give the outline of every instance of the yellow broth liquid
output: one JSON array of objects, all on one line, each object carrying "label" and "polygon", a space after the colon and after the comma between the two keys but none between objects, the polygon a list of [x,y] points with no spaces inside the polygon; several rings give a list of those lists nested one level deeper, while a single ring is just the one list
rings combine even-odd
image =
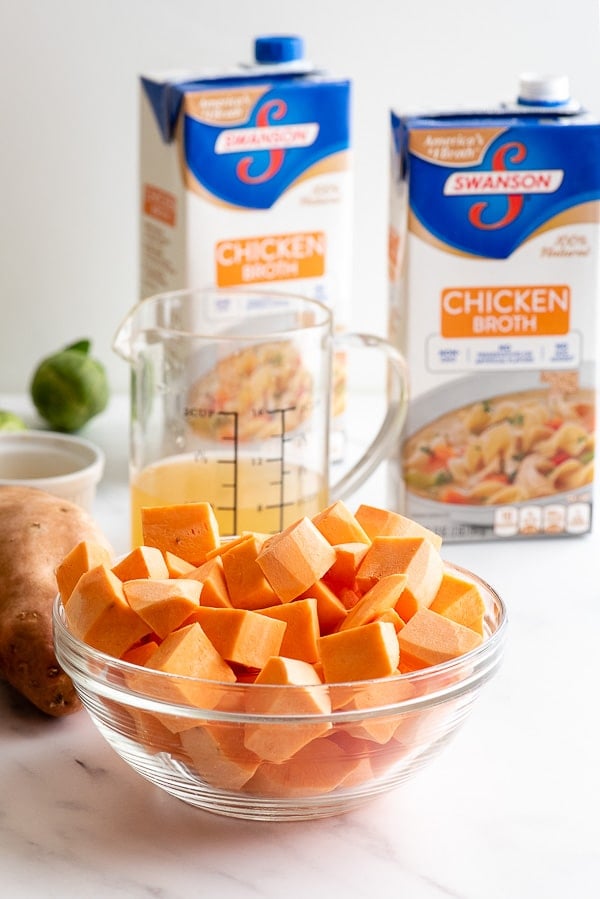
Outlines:
[{"label": "yellow broth liquid", "polygon": [[278,460],[242,458],[235,464],[210,458],[198,458],[191,456],[179,456],[163,460],[144,469],[131,479],[131,507],[132,547],[143,544],[140,509],[144,506],[157,506],[202,501],[211,502],[218,521],[221,536],[228,536],[245,531],[276,533],[303,516],[311,517],[327,505],[327,487],[322,476],[301,466],[286,464],[282,467]]}]

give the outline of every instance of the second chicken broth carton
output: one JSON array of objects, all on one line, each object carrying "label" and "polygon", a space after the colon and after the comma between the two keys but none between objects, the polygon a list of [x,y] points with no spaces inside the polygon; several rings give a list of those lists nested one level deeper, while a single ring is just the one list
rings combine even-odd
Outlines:
[{"label": "second chicken broth carton", "polygon": [[600,296],[600,123],[566,98],[565,80],[528,77],[521,80],[521,102],[491,110],[410,116],[392,113],[392,161],[390,215],[390,333],[409,361],[412,395],[402,445],[390,468],[390,501],[449,541],[506,539],[584,534],[591,529],[594,472],[597,309]]}]

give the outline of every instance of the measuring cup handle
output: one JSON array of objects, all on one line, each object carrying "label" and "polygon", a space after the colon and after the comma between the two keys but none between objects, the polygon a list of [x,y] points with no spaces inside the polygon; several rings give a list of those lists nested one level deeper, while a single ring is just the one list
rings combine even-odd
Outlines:
[{"label": "measuring cup handle", "polygon": [[408,401],[408,372],[406,363],[401,353],[385,339],[368,334],[348,332],[344,332],[334,336],[334,350],[365,348],[377,350],[388,359],[388,387],[387,410],[379,430],[365,451],[350,469],[335,483],[330,486],[330,496],[333,501],[346,499],[362,485],[384,459],[390,456],[397,447],[406,416]]}]

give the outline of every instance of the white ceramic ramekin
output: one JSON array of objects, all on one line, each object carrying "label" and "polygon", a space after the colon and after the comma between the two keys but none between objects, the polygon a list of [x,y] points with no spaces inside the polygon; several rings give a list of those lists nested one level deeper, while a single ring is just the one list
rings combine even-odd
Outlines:
[{"label": "white ceramic ramekin", "polygon": [[95,495],[96,487],[104,472],[105,457],[101,449],[83,438],[51,431],[34,430],[0,433],[0,485],[17,485],[34,487],[75,503],[91,512]]}]

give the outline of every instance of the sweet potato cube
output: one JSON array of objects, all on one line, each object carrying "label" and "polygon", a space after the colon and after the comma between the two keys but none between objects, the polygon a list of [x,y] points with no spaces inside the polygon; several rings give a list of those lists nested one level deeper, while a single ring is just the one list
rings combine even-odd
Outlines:
[{"label": "sweet potato cube", "polygon": [[101,564],[84,573],[78,581],[65,608],[67,623],[71,632],[81,640],[96,649],[118,658],[135,643],[151,632],[151,627],[129,606],[123,591],[123,584],[108,566]]},{"label": "sweet potato cube", "polygon": [[129,552],[126,556],[113,566],[112,570],[122,582],[140,578],[169,578],[169,571],[163,553],[157,547],[139,546]]},{"label": "sweet potato cube", "polygon": [[169,577],[187,577],[191,572],[195,570],[195,566],[183,559],[178,555],[168,550],[164,553],[165,563],[166,563]]},{"label": "sweet potato cube", "polygon": [[429,608],[463,625],[472,629],[483,636],[484,628],[485,604],[479,590],[475,584],[445,571],[440,587]]},{"label": "sweet potato cube", "polygon": [[439,535],[418,523],[396,512],[361,504],[354,515],[371,540],[378,536],[421,537],[427,539],[439,551],[442,544],[442,539]]},{"label": "sweet potato cube", "polygon": [[343,588],[354,589],[356,585],[356,572],[368,549],[369,544],[357,542],[339,543],[334,546],[336,558],[333,564],[323,577],[324,581],[337,593]]},{"label": "sweet potato cube", "polygon": [[342,500],[338,500],[311,518],[312,522],[328,541],[332,545],[347,543],[361,543],[367,545],[372,541]]},{"label": "sweet potato cube", "polygon": [[[167,704],[162,711],[158,708],[152,713],[160,724],[172,734],[180,734],[198,725],[199,714],[196,710],[216,708],[222,701],[225,682],[228,690],[236,680],[234,672],[220,656],[197,623],[182,627],[171,633],[152,653],[143,666],[127,672],[125,676],[127,685],[135,692]],[[179,706],[191,706],[192,710],[186,714],[183,710],[171,708],[173,704]],[[173,676],[167,678],[156,678],[156,670],[165,672]]]},{"label": "sweet potato cube", "polygon": [[390,574],[379,579],[358,601],[348,612],[347,616],[340,625],[339,630],[361,626],[378,618],[387,610],[394,609],[407,583],[407,576],[403,574]]},{"label": "sweet potato cube", "polygon": [[205,561],[207,552],[215,548],[219,542],[218,522],[209,502],[193,502],[153,507],[142,507],[141,512],[142,532],[144,545],[157,547],[164,552],[173,552],[195,566],[199,566]]},{"label": "sweet potato cube", "polygon": [[360,765],[360,760],[351,757],[329,737],[315,739],[303,747],[292,757],[285,761],[278,763],[266,762],[260,765],[255,774],[245,785],[243,789],[249,793],[256,793],[266,796],[291,798],[301,796],[319,795],[333,790],[345,782]]},{"label": "sweet potato cube", "polygon": [[[244,742],[246,746],[264,760],[274,762],[281,762],[291,757],[308,743],[328,732],[332,726],[328,720],[306,723],[300,717],[297,723],[289,720],[289,716],[327,715],[331,710],[328,693],[312,665],[303,661],[279,656],[270,658],[255,679],[255,685],[269,685],[267,690],[260,686],[247,697],[247,712],[272,716],[283,715],[286,719],[285,724],[273,723],[246,724]],[[281,685],[281,690],[276,690],[276,685]]]},{"label": "sweet potato cube", "polygon": [[202,588],[201,583],[196,580],[180,578],[157,578],[139,578],[126,581],[123,586],[125,596],[130,606],[150,627],[162,640],[182,624],[199,605]]},{"label": "sweet potato cube", "polygon": [[[417,695],[417,690],[411,682],[404,679],[397,678],[369,684],[357,690],[348,708],[366,711],[377,706],[394,705],[409,700]],[[387,743],[396,733],[398,726],[398,712],[393,712],[387,717],[378,716],[372,717],[366,714],[363,721],[346,725],[343,730],[355,737],[362,738],[381,744]]]},{"label": "sweet potato cube", "polygon": [[404,573],[407,578],[406,586],[399,598],[396,609],[403,620],[407,621],[419,607],[429,607],[441,584],[444,571],[442,558],[430,542],[424,538],[407,538],[392,536],[382,536],[374,539],[358,570],[357,582],[362,591],[366,592],[380,578],[393,573]]},{"label": "sweet potato cube", "polygon": [[347,609],[338,597],[326,583],[321,578],[300,595],[299,599],[312,598],[316,600],[320,634],[323,635],[334,631],[345,617],[347,613]]},{"label": "sweet potato cube", "polygon": [[180,738],[183,750],[188,755],[199,775],[212,786],[229,790],[239,790],[252,777],[258,766],[259,758],[244,745],[244,729],[237,723],[209,723],[190,729],[182,733]]},{"label": "sweet potato cube", "polygon": [[252,535],[247,535],[229,547],[222,555],[223,570],[231,603],[235,608],[251,610],[261,609],[276,604],[279,600],[257,561],[257,557],[263,542]]},{"label": "sweet potato cube", "polygon": [[337,728],[326,740],[333,742],[342,749],[348,761],[352,760],[355,766],[343,782],[344,788],[360,784],[372,779],[374,775],[374,770],[372,762],[374,754],[381,748],[375,743],[362,737],[353,737],[343,729]]},{"label": "sweet potato cube", "polygon": [[231,604],[224,573],[222,558],[218,555],[210,558],[185,576],[188,578],[198,580],[202,585],[202,605],[219,608],[230,608]]},{"label": "sweet potato cube", "polygon": [[[170,674],[179,674],[187,678],[198,678],[234,684],[236,678],[231,668],[215,648],[198,623],[194,622],[169,634],[146,662],[146,668],[151,668],[156,671],[166,671]],[[218,690],[205,690],[203,684],[186,683],[182,681],[167,697],[197,705],[203,705],[206,694],[212,696],[211,707],[220,699]]]},{"label": "sweet potato cube", "polygon": [[303,517],[263,544],[257,558],[258,563],[281,602],[288,602],[298,597],[325,573],[335,561],[335,550],[323,536],[308,517]]},{"label": "sweet potato cube", "polygon": [[260,614],[285,622],[286,627],[278,654],[290,658],[303,660],[312,664],[318,660],[318,652],[317,641],[320,635],[320,631],[316,597],[311,597],[259,610]]},{"label": "sweet potato cube", "polygon": [[129,707],[128,711],[132,718],[134,723],[137,739],[142,745],[147,747],[151,754],[162,752],[168,753],[174,757],[181,758],[183,754],[179,735],[168,729],[156,714],[140,709]]},{"label": "sweet potato cube", "polygon": [[482,641],[482,637],[471,629],[455,622],[444,616],[427,608],[422,608],[417,611],[396,636],[400,647],[402,670],[413,670],[438,664],[457,657],[477,647]]},{"label": "sweet potato cube", "polygon": [[279,654],[286,627],[285,622],[264,616],[250,610],[201,607],[194,612],[194,620],[200,623],[204,632],[220,654],[226,661],[252,668],[262,668],[270,657]]},{"label": "sweet potato cube", "polygon": [[124,661],[144,667],[146,662],[158,647],[159,644],[154,640],[149,640],[146,642],[139,643],[132,647],[122,654],[121,658]]},{"label": "sweet potato cube", "polygon": [[372,761],[373,755],[379,748],[374,742],[358,737],[354,737],[338,727],[327,738],[327,742],[334,742],[344,752],[346,759],[346,764],[353,762],[353,767],[348,776],[344,778],[343,785],[345,789],[351,786],[355,786],[373,778],[374,772]]},{"label": "sweet potato cube", "polygon": [[387,609],[377,616],[375,620],[392,623],[397,634],[406,624],[395,609]]},{"label": "sweet potato cube", "polygon": [[384,677],[397,673],[399,658],[399,640],[392,623],[375,621],[368,624],[330,634],[319,639],[319,648],[324,678],[327,683],[336,683]]},{"label": "sweet potato cube", "polygon": [[251,536],[254,536],[249,532],[244,533],[244,534],[229,538],[223,541],[213,549],[208,551],[206,555],[206,560],[211,559],[217,556],[221,556],[239,543],[243,542]]},{"label": "sweet potato cube", "polygon": [[341,587],[338,592],[338,598],[346,610],[349,611],[358,603],[361,597],[361,594],[357,587],[353,589],[346,587]]},{"label": "sweet potato cube", "polygon": [[55,570],[55,576],[63,604],[66,604],[74,589],[79,579],[84,573],[101,564],[111,567],[112,559],[109,550],[103,545],[91,540],[83,540],[76,545],[63,559]]},{"label": "sweet potato cube", "polygon": [[[266,691],[260,694],[249,694],[246,708],[254,713],[285,714],[319,714],[331,712],[331,708],[327,692],[323,688],[322,682],[313,665],[304,661],[280,656],[273,656],[267,662],[257,676],[255,684],[291,685],[303,688],[293,693],[286,691]],[[304,689],[304,687],[318,687],[318,690]]]}]

